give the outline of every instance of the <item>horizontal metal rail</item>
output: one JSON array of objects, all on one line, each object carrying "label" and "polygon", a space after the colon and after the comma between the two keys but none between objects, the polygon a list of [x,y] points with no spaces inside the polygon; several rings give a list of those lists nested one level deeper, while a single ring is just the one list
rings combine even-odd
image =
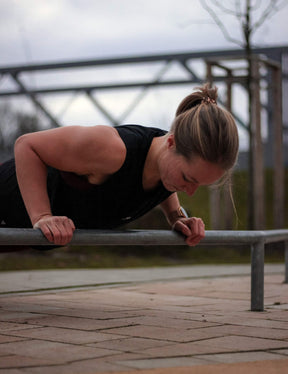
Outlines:
[{"label": "horizontal metal rail", "polygon": [[[206,231],[205,238],[197,245],[229,245],[233,246],[244,245],[250,245],[251,249],[251,311],[264,311],[264,266],[265,244],[279,242],[285,242],[285,282],[288,283],[288,229],[282,230],[248,231]],[[118,246],[125,245],[142,245],[146,246],[157,245],[186,245],[184,238],[176,232],[164,230],[76,230],[69,245],[81,245],[85,246],[110,245]],[[40,230],[13,228],[0,228],[0,251],[2,246],[32,246],[53,245],[53,243],[49,243]]]},{"label": "horizontal metal rail", "polygon": [[[25,72],[60,69],[67,69],[108,65],[148,63],[163,61],[168,61],[175,60],[186,61],[191,59],[216,58],[220,57],[224,58],[231,55],[240,58],[244,56],[243,49],[233,49],[231,50],[201,51],[197,52],[176,53],[135,56],[130,56],[115,58],[94,59],[88,60],[81,60],[72,62],[64,61],[53,63],[36,64],[15,66],[0,66],[0,74],[4,74],[6,73],[13,74],[21,72]],[[275,52],[279,52],[286,53],[288,50],[288,46],[276,46],[278,47],[258,48],[253,49],[253,53],[258,54],[264,54],[269,56]]]},{"label": "horizontal metal rail", "polygon": [[[182,245],[186,245],[184,238],[176,232],[167,230],[75,230],[71,243],[68,245],[83,245],[87,246],[102,245]],[[253,244],[262,240],[266,243],[278,242],[288,240],[288,229],[281,230],[251,231],[239,231],[227,230],[219,231],[207,230],[204,239],[197,245],[226,245],[231,244],[236,245]],[[7,245],[53,245],[53,243],[49,243],[39,229],[13,228],[6,228],[0,228],[0,246]]]}]

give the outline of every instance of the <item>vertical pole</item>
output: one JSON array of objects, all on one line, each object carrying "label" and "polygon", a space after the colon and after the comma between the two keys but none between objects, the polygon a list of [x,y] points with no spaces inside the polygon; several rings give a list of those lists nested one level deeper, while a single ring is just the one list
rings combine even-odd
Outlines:
[{"label": "vertical pole", "polygon": [[[226,185],[225,184],[223,193],[224,213],[224,229],[227,230],[232,230],[234,226],[234,211],[232,201],[231,193],[233,184],[232,181],[233,177],[231,174],[231,181],[230,185]],[[232,110],[232,79],[233,77],[231,69],[227,69],[226,91],[226,107],[229,112],[233,111]]]},{"label": "vertical pole", "polygon": [[265,243],[263,239],[260,239],[259,241],[251,245],[251,311],[264,311],[264,261]]},{"label": "vertical pole", "polygon": [[260,230],[265,228],[264,187],[263,158],[263,149],[261,131],[261,113],[260,90],[259,62],[256,58],[251,61],[252,71],[252,104],[251,102],[252,110],[251,126],[252,146],[253,179],[253,192],[254,214],[254,229]]},{"label": "vertical pole", "polygon": [[274,157],[274,187],[273,206],[274,224],[274,228],[280,229],[284,227],[284,210],[285,206],[284,201],[284,167],[283,144],[283,137],[282,133],[283,129],[282,120],[282,79],[281,68],[274,67],[272,74],[273,100],[273,113],[272,111],[273,119],[274,143],[273,149]]},{"label": "vertical pole", "polygon": [[[210,221],[211,229],[215,230],[219,230],[223,228],[222,225],[221,216],[220,209],[221,211],[220,191],[218,188],[214,188],[212,187],[209,194],[210,200]],[[213,77],[212,74],[212,66],[213,62],[206,61],[206,70],[207,82],[212,86]]]},{"label": "vertical pole", "polygon": [[285,248],[285,278],[284,283],[288,283],[288,241],[286,241],[284,242]]}]

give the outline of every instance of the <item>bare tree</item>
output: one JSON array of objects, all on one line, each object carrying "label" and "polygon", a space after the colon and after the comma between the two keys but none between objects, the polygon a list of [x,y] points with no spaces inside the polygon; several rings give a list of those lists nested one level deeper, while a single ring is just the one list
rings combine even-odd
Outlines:
[{"label": "bare tree", "polygon": [[[236,44],[245,49],[248,47],[251,49],[252,41],[252,37],[255,33],[264,23],[266,21],[271,18],[285,6],[287,5],[287,0],[253,0],[233,0],[235,1],[227,0],[200,0],[203,7],[211,16],[224,35],[226,39]],[[241,33],[239,37],[233,36],[233,31],[229,29],[221,19],[222,14],[230,15],[238,21]]]},{"label": "bare tree", "polygon": [[[247,62],[247,85],[249,112],[248,134],[249,138],[249,166],[248,207],[249,211],[248,216],[248,224],[249,228],[254,228],[254,200],[252,196],[254,172],[253,161],[253,149],[252,144],[253,140],[252,114],[252,104],[253,81],[252,50],[253,46],[252,38],[258,29],[269,19],[282,9],[288,2],[287,0],[243,0],[200,0],[203,7],[210,15],[223,34],[225,38],[243,48]],[[239,25],[238,35],[235,35],[235,30],[237,33],[237,28],[231,28],[223,21],[223,15],[230,16],[235,20],[236,19]]]}]

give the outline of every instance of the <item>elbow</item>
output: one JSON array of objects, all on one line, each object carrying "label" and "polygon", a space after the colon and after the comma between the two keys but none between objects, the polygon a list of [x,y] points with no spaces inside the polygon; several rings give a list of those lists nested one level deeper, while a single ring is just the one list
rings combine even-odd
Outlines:
[{"label": "elbow", "polygon": [[31,147],[29,139],[29,134],[24,134],[17,138],[14,145],[14,153],[15,159],[20,156],[20,158],[22,153],[25,152]]}]

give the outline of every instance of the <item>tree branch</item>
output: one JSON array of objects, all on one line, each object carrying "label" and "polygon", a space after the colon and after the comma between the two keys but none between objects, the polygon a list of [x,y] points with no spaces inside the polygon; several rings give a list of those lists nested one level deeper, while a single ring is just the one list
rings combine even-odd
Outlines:
[{"label": "tree branch", "polygon": [[270,0],[270,2],[265,9],[258,20],[253,24],[251,29],[252,29],[254,33],[266,20],[274,16],[274,14],[287,5],[287,0],[281,1]]},{"label": "tree branch", "polygon": [[238,45],[242,48],[244,47],[243,42],[239,41],[239,40],[232,37],[229,33],[225,26],[216,13],[212,8],[207,5],[206,0],[202,0],[201,3],[203,7],[211,16],[215,22],[222,32],[225,38],[230,41]]}]

